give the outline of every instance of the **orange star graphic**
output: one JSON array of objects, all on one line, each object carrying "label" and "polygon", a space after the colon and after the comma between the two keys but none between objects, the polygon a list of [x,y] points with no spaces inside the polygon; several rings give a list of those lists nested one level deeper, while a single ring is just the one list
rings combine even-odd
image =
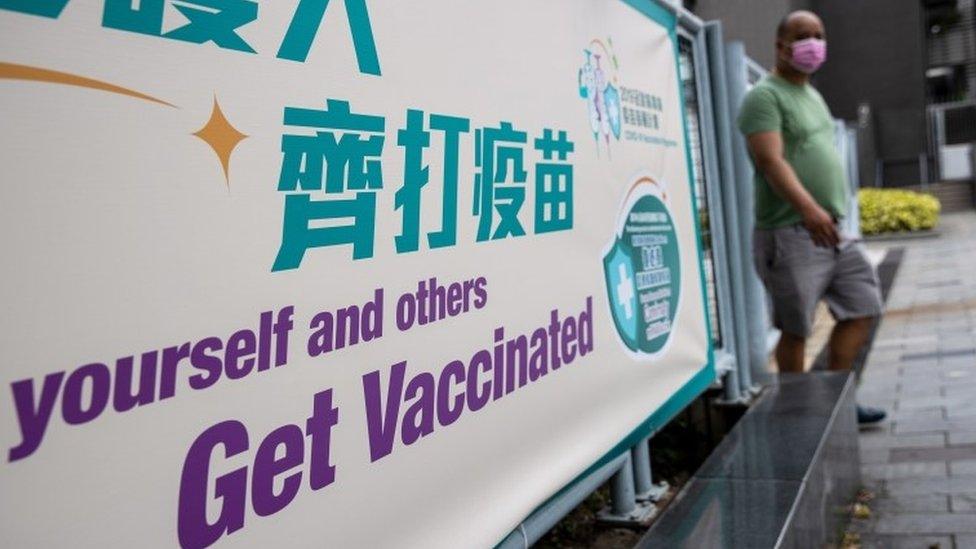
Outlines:
[{"label": "orange star graphic", "polygon": [[237,130],[225,117],[219,105],[215,95],[211,116],[207,123],[199,130],[193,134],[208,144],[216,154],[221,163],[226,183],[229,189],[229,163],[231,154],[238,144],[249,136]]}]

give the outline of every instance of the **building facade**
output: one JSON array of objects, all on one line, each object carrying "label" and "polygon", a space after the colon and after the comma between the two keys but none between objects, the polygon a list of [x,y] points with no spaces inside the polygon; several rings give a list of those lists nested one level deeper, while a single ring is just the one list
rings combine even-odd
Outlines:
[{"label": "building facade", "polygon": [[[743,41],[751,57],[768,68],[775,63],[775,28],[784,15],[795,9],[809,9],[819,14],[825,23],[829,45],[828,62],[813,80],[836,116],[859,128],[861,185],[894,187],[924,185],[952,177],[943,177],[946,140],[955,143],[976,141],[976,25],[974,21],[974,0],[857,0],[744,0],[732,2],[720,0],[698,0],[685,3],[704,19],[721,19],[727,39]],[[955,153],[958,160],[970,153],[960,150]],[[940,114],[946,104],[953,106],[949,113]]]}]

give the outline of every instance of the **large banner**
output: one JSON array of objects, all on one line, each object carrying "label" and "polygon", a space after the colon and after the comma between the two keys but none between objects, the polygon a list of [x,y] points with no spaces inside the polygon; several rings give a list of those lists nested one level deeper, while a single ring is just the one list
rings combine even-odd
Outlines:
[{"label": "large banner", "polygon": [[694,203],[679,88],[674,17],[650,0],[502,1],[413,0],[0,0],[0,241],[2,245],[0,368],[0,545],[5,547],[284,546],[351,547],[491,547],[547,499],[683,407],[713,380]]}]

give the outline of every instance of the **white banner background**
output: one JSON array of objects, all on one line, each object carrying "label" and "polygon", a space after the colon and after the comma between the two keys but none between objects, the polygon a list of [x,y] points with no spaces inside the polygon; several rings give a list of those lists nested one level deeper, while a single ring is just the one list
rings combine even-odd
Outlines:
[{"label": "white banner background", "polygon": [[[0,9],[0,61],[79,75],[142,92],[180,108],[80,87],[0,78],[0,239],[3,251],[0,330],[0,442],[13,449],[22,439],[11,386],[32,378],[36,404],[45,375],[101,361],[114,371],[116,358],[258,327],[259,313],[295,305],[287,365],[195,391],[186,386],[195,369],[181,365],[175,396],[120,414],[109,406],[96,420],[76,426],[65,423],[59,394],[40,447],[28,457],[0,465],[0,544],[7,546],[171,546],[177,544],[177,506],[181,472],[190,444],[209,426],[232,418],[247,426],[250,449],[226,460],[220,447],[212,454],[209,517],[215,520],[222,501],[213,497],[213,477],[253,464],[255,450],[267,433],[284,424],[304,425],[312,410],[312,394],[331,388],[340,415],[329,445],[337,480],[321,490],[309,490],[307,445],[301,490],[289,505],[269,518],[254,514],[248,494],[244,527],[219,539],[224,546],[430,547],[491,547],[529,513],[622,440],[708,364],[708,344],[673,42],[666,29],[622,1],[457,2],[453,0],[373,1],[367,4],[383,76],[360,74],[342,1],[333,0],[305,64],[274,57],[298,2],[261,2],[258,20],[238,29],[256,55],[101,27],[102,3],[74,0],[56,20]],[[385,116],[384,188],[378,192],[375,257],[353,262],[349,245],[309,250],[299,269],[270,272],[281,238],[284,194],[277,191],[283,133],[303,131],[282,125],[284,107],[323,109],[327,98],[350,101],[353,112]],[[504,325],[507,338],[548,324],[550,310],[578,316],[588,296],[593,297],[594,351],[564,367],[406,447],[398,440],[391,455],[370,463],[362,375],[379,369],[385,387],[392,364],[406,359],[408,378],[492,347],[494,329]],[[618,339],[610,314],[602,263],[627,191],[641,172],[665,183],[680,242],[682,299],[666,356],[636,361]],[[457,246],[429,251],[424,234],[440,227],[441,142],[436,132],[425,157],[432,175],[423,199],[420,252],[396,255],[393,241],[402,219],[392,200],[403,179],[403,154],[395,139],[409,108],[470,118],[472,131],[461,138]],[[527,133],[528,196],[520,214],[527,236],[476,243],[477,218],[471,215],[475,167],[473,131],[505,120]],[[610,137],[610,153],[593,139],[577,78],[589,42],[611,36],[622,85],[658,96],[663,102],[659,135],[678,144],[672,148]],[[566,130],[574,144],[574,229],[532,234],[533,167],[540,156],[531,143],[546,128]],[[401,333],[394,324],[395,298],[431,276],[446,284],[483,276],[488,281],[486,307]],[[305,351],[310,319],[318,312],[366,302],[378,287],[386,290],[384,337],[311,359]],[[246,135],[230,158],[229,185],[211,148],[192,135],[209,119],[215,96],[230,123]],[[164,31],[184,23],[168,4]]]}]

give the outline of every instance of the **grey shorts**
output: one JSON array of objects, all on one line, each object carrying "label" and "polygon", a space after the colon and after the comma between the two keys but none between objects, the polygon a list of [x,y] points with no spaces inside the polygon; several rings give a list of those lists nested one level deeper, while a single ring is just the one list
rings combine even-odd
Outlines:
[{"label": "grey shorts", "polygon": [[841,320],[876,316],[882,313],[882,303],[876,271],[867,258],[862,245],[858,241],[844,240],[837,247],[827,248],[816,246],[809,233],[801,224],[773,229],[756,229],[754,233],[754,257],[756,268],[771,298],[774,325],[784,332],[801,337],[808,337],[812,329],[813,319],[818,302],[824,298],[835,320]]}]

